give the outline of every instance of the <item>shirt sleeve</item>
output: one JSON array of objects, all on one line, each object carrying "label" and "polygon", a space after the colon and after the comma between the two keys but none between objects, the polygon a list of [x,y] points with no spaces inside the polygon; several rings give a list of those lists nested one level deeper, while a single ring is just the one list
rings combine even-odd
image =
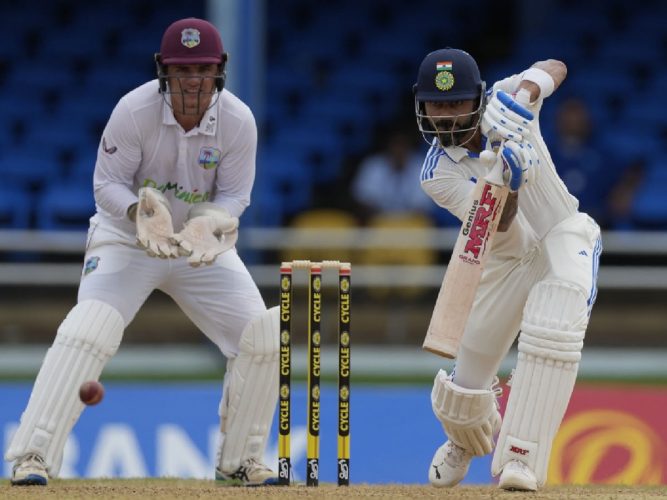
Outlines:
[{"label": "shirt sleeve", "polygon": [[250,112],[242,122],[229,150],[222,160],[216,174],[216,192],[213,202],[226,208],[232,216],[240,217],[243,212],[250,202],[250,196],[255,177],[256,166],[257,128],[254,118]]},{"label": "shirt sleeve", "polygon": [[431,176],[422,179],[421,185],[426,194],[431,197],[436,204],[447,210],[461,220],[463,220],[469,207],[470,202],[469,198],[476,182],[467,175],[454,163],[449,161],[446,155],[441,155],[438,159],[438,165]]},{"label": "shirt sleeve", "polygon": [[127,210],[129,206],[138,201],[137,195],[132,191],[134,179],[141,162],[141,148],[138,130],[125,100],[121,99],[113,111],[104,131],[98,148],[98,152],[94,175],[94,194],[97,205],[108,214],[113,217],[121,219],[126,218]]}]

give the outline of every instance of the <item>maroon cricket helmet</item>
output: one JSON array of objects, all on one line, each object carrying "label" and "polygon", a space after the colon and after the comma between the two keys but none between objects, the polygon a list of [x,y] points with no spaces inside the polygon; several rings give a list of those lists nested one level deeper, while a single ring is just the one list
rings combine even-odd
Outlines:
[{"label": "maroon cricket helmet", "polygon": [[182,65],[191,64],[224,64],[226,59],[220,35],[216,27],[206,20],[195,18],[185,18],[172,23],[165,31],[161,42],[160,52],[157,56],[160,64],[167,65],[178,64]]}]

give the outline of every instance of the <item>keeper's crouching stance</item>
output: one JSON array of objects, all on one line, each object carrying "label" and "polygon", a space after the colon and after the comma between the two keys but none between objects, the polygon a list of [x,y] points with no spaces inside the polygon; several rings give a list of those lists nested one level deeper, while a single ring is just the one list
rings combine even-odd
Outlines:
[{"label": "keeper's crouching stance", "polygon": [[[121,315],[116,309],[98,300],[84,300],[74,307],[60,326],[54,343],[47,353],[35,383],[28,405],[21,418],[21,422],[5,455],[6,460],[15,461],[11,483],[17,485],[46,485],[49,477],[57,477],[61,467],[66,439],[84,408],[78,397],[78,387],[85,381],[98,379],[105,365],[117,350],[123,335],[124,323]],[[262,460],[278,397],[278,308],[274,307],[248,323],[241,336],[238,356],[228,360],[220,409],[221,435],[216,461],[216,479],[231,485],[253,486],[274,483],[277,479],[275,473],[262,464]]]},{"label": "keeper's crouching stance", "polygon": [[[415,92],[415,107],[419,129],[430,144],[421,174],[422,188],[440,205],[474,228],[475,221],[468,221],[469,197],[477,180],[489,173],[480,153],[501,151],[507,168],[505,181],[510,190],[457,352],[455,367],[450,376],[442,370],[435,377],[431,405],[448,438],[434,453],[428,476],[433,486],[452,487],[464,479],[473,457],[493,453],[492,470],[502,489],[534,491],[545,483],[551,446],[564,416],[575,383],[585,332],[597,293],[596,282],[601,247],[599,226],[586,214],[578,212],[578,201],[572,197],[559,177],[539,130],[539,113],[545,99],[561,84],[567,72],[564,64],[555,60],[540,61],[525,71],[496,82],[488,92],[473,58],[462,50],[447,48],[429,53],[420,66]],[[518,359],[502,424],[496,401],[498,394],[494,381],[499,367],[518,334]]]},{"label": "keeper's crouching stance", "polygon": [[114,108],[99,145],[93,183],[97,211],[91,220],[77,303],[60,326],[53,345],[45,357],[28,404],[4,458],[14,462],[11,483],[17,485],[46,485],[49,477],[57,477],[62,465],[65,442],[84,406],[77,397],[81,382],[98,379],[106,363],[116,353],[125,329],[152,292],[157,289],[168,295],[228,360],[220,410],[220,447],[216,456],[215,477],[224,484],[249,486],[277,484],[277,474],[261,462],[278,398],[279,309],[267,309],[255,282],[235,249],[240,216],[248,205],[255,175],[257,128],[251,109],[224,87],[227,58],[218,29],[206,20],[191,18],[176,21],[165,30],[156,62],[157,78],[127,93]]},{"label": "keeper's crouching stance", "polygon": [[114,308],[98,300],[84,300],[73,308],[59,327],[53,344],[47,353],[37,377],[26,409],[22,415],[20,424],[5,455],[6,460],[15,461],[11,483],[19,485],[46,485],[49,477],[56,477],[61,466],[66,439],[85,406],[78,398],[78,387],[85,381],[98,379],[106,363],[116,352],[123,336],[124,322],[120,313]]}]

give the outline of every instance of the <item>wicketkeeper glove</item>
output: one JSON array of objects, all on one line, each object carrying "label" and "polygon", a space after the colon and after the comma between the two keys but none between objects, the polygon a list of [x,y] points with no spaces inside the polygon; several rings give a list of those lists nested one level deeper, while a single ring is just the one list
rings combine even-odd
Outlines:
[{"label": "wicketkeeper glove", "polygon": [[218,256],[235,245],[238,237],[238,227],[239,221],[237,217],[233,217],[229,214],[228,210],[213,203],[205,202],[194,205],[191,209],[183,230],[172,237],[172,242],[178,245],[180,254],[188,257],[188,263],[194,267],[204,264],[212,264]]},{"label": "wicketkeeper glove", "polygon": [[139,200],[137,205],[135,218],[137,229],[137,244],[146,251],[149,256],[164,258],[178,257],[178,246],[173,244],[171,240],[174,232],[173,228],[170,204],[162,192],[154,188],[144,187],[139,190],[138,195]]}]

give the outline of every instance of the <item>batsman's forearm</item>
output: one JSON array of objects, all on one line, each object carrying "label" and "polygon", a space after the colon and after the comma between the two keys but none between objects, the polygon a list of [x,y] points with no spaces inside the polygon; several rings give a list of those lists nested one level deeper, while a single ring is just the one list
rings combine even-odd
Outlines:
[{"label": "batsman's forearm", "polygon": [[[529,92],[529,100],[531,103],[540,98],[544,99],[553,93],[559,87],[566,77],[567,73],[567,66],[561,61],[553,59],[542,61],[538,61],[523,74],[523,79],[518,86],[517,91],[524,89]],[[546,90],[546,95],[541,94]]]},{"label": "batsman's forearm", "polygon": [[518,191],[516,192],[510,192],[505,203],[498,225],[498,232],[506,232],[510,228],[511,224],[515,217],[518,211]]}]

